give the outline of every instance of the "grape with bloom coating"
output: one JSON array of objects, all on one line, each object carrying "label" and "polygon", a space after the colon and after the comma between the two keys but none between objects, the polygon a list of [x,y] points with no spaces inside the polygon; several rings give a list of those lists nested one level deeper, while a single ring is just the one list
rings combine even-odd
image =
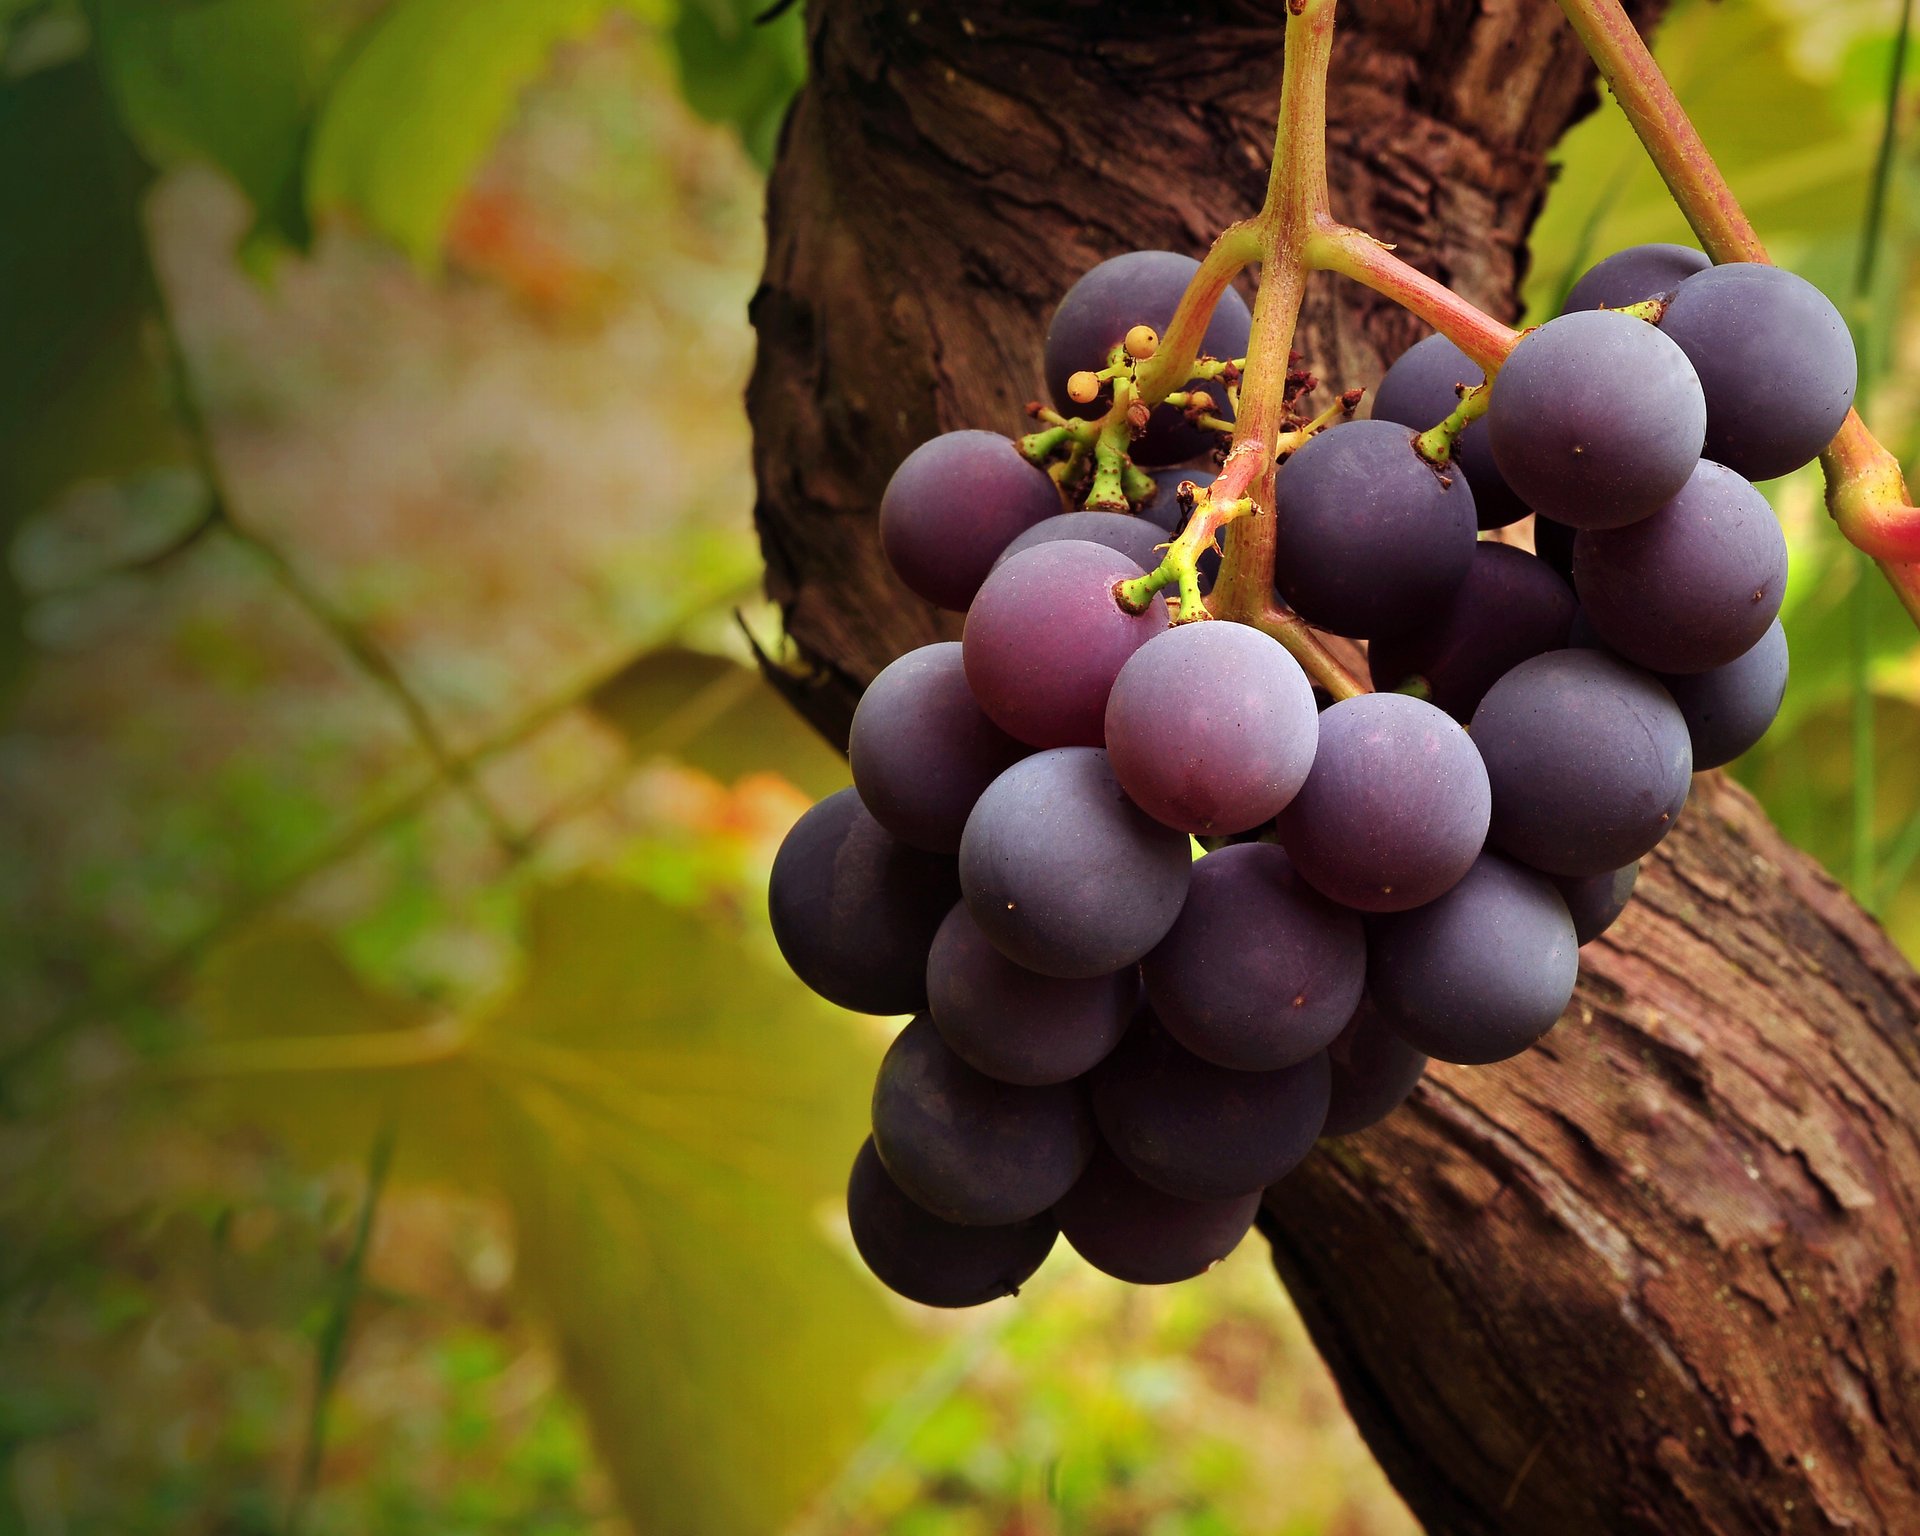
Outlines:
[{"label": "grape with bloom coating", "polygon": [[1144,574],[1138,564],[1110,549],[1082,540],[1043,543],[1014,556],[988,576],[968,613],[961,641],[967,684],[987,716],[1014,738],[1036,747],[1101,746],[1107,697],[1123,664],[1141,646],[1168,627],[1164,603],[1152,603],[1140,614],[1129,613],[1116,601],[1115,586]]},{"label": "grape with bloom coating", "polygon": [[963,1225],[996,1226],[1027,1220],[1047,1210],[1074,1184],[1092,1152],[1094,1134],[1084,1095],[1079,1085],[1013,1086],[988,1077],[966,1064],[944,1043],[929,1017],[915,1017],[888,1048],[877,1078],[871,1107],[874,1147],[891,1178],[915,1203],[941,1219]]},{"label": "grape with bloom coating", "polygon": [[957,853],[967,817],[984,789],[1027,750],[987,719],[967,687],[959,642],[940,642],[905,654],[884,668],[864,692],[851,724],[849,750],[852,774],[862,802],[883,827],[911,846],[945,854]]},{"label": "grape with bloom coating", "polygon": [[1684,717],[1691,741],[1696,772],[1722,766],[1743,755],[1764,737],[1783,704],[1789,671],[1788,646],[1783,626],[1777,618],[1758,642],[1745,655],[1705,673],[1661,678]]},{"label": "grape with bloom coating", "polygon": [[1271,820],[1295,796],[1310,770],[1318,737],[1318,717],[1310,683],[1299,665],[1278,641],[1245,624],[1197,621],[1170,629],[1137,650],[1121,669],[1106,704],[1105,740],[1115,775],[1134,802],[1166,825],[1195,834],[1224,835],[1251,829]]},{"label": "grape with bloom coating", "polygon": [[1369,694],[1338,702],[1322,714],[1316,759],[1306,782],[1278,819],[1279,834],[1296,870],[1311,885],[1339,904],[1370,913],[1401,910],[1432,901],[1466,873],[1485,843],[1492,807],[1488,776],[1473,741],[1458,723],[1430,704],[1403,694]]},{"label": "grape with bloom coating", "polygon": [[960,881],[970,913],[995,947],[1016,963],[1041,974],[1072,979],[1103,976],[1133,965],[1166,936],[1187,896],[1192,866],[1188,837],[1151,819],[1125,796],[1102,750],[1067,747],[1030,756],[1007,771],[982,795],[967,826],[960,854]]},{"label": "grape with bloom coating", "polygon": [[1147,572],[1160,565],[1168,535],[1158,524],[1145,517],[1108,511],[1063,512],[1037,523],[1011,541],[993,564],[995,570],[1014,556],[1039,544],[1076,540],[1100,544],[1126,557]]},{"label": "grape with bloom coating", "polygon": [[1428,1057],[1395,1034],[1372,1002],[1364,997],[1350,1022],[1329,1048],[1332,1083],[1329,1112],[1322,1136],[1345,1136],[1383,1121],[1409,1097],[1426,1071]]},{"label": "grape with bloom coating", "polygon": [[774,862],[769,885],[769,915],[774,937],[789,966],[806,985],[835,1004],[857,1012],[892,1015],[914,1011],[925,1003],[925,955],[939,926],[960,892],[954,860],[908,847],[880,827],[850,787],[818,803],[801,817],[783,842]]},{"label": "grape with bloom coating", "polygon": [[1168,1194],[1139,1179],[1109,1150],[1101,1145],[1079,1181],[1053,1212],[1070,1244],[1090,1264],[1113,1277],[1135,1284],[1167,1284],[1201,1275],[1232,1252],[1249,1229],[1261,1203],[1259,1193],[1217,1200],[1191,1200]]},{"label": "grape with bloom coating", "polygon": [[1679,492],[1699,459],[1706,432],[1706,402],[1688,355],[1658,330],[1638,318],[1605,310],[1563,315],[1524,335],[1495,379],[1486,424],[1497,463],[1514,491],[1538,513],[1581,529],[1620,527],[1656,512]]},{"label": "grape with bloom coating", "polygon": [[897,1294],[923,1305],[945,1308],[971,1307],[1013,1294],[1040,1266],[1054,1245],[1058,1229],[1050,1211],[1017,1223],[995,1226],[965,1226],[942,1220],[914,1203],[887,1174],[869,1137],[857,1154],[847,1188],[847,1214],[855,1247],[872,1273]]},{"label": "grape with bloom coating", "polygon": [[[1395,422],[1421,433],[1445,421],[1461,402],[1461,386],[1476,386],[1484,382],[1484,372],[1447,337],[1435,333],[1410,347],[1387,371],[1375,393],[1372,405],[1372,419]],[[1506,526],[1528,515],[1529,509],[1507,484],[1493,459],[1484,420],[1468,423],[1454,442],[1452,462],[1471,487],[1479,528],[1488,529]]]},{"label": "grape with bloom coating", "polygon": [[891,567],[910,591],[939,607],[964,612],[1006,544],[1029,527],[1062,511],[1060,496],[1050,477],[1025,459],[1011,440],[990,431],[964,430],[945,434],[917,447],[895,471],[882,498],[879,521],[882,546]]},{"label": "grape with bloom coating", "polygon": [[1670,297],[1682,281],[1712,265],[1708,257],[1697,249],[1679,244],[1650,243],[1629,247],[1610,255],[1590,268],[1574,285],[1562,306],[1561,314],[1600,308],[1617,309],[1651,299]]},{"label": "grape with bloom coating", "polygon": [[1586,877],[1550,877],[1566,903],[1575,928],[1577,942],[1583,946],[1604,934],[1624,912],[1636,883],[1639,866],[1637,862],[1620,869]]}]

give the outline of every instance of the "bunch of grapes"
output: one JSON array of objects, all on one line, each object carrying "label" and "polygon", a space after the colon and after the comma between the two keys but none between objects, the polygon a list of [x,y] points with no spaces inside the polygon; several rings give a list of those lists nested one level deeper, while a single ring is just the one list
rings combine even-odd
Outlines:
[{"label": "bunch of grapes", "polygon": [[[1374,1125],[1411,1094],[1430,1059],[1477,1066],[1514,1057],[1547,1034],[1572,999],[1580,947],[1606,931],[1627,904],[1639,861],[1672,830],[1696,770],[1728,762],[1763,736],[1784,696],[1786,542],[1754,480],[1778,476],[1819,454],[1851,408],[1854,347],[1834,306],[1797,276],[1663,245],[1622,251],[1586,274],[1560,316],[1524,335],[1490,384],[1452,341],[1429,336],[1393,364],[1366,418],[1299,434],[1274,484],[1276,598],[1318,630],[1364,642],[1375,692],[1331,699],[1277,639],[1245,622],[1173,622],[1176,604],[1124,602],[1116,588],[1151,571],[1209,473],[1196,463],[1230,416],[1251,316],[1231,291],[1216,306],[1202,352],[1212,365],[1173,404],[1133,413],[1128,511],[1066,511],[1075,471],[988,431],[949,432],[914,451],[893,476],[879,513],[882,545],[899,579],[931,604],[965,614],[963,638],[903,655],[872,682],[851,725],[852,787],[810,809],[778,853],[769,896],[774,935],[799,978],[841,1007],[913,1018],[884,1057],[847,1198],[855,1245],[886,1285],[930,1306],[970,1306],[1017,1290],[1061,1236],[1098,1269],[1139,1284],[1197,1276],[1236,1247],[1271,1189],[1318,1141]],[[1166,252],[1139,252],[1097,266],[1060,303],[1045,346],[1055,422],[1109,390],[1172,314],[1196,264]],[[1536,552],[1482,534],[1533,516]]]}]

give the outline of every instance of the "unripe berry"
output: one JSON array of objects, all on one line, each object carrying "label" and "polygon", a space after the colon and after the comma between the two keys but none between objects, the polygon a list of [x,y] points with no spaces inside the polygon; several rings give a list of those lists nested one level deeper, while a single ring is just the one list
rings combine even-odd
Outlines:
[{"label": "unripe berry", "polygon": [[1076,404],[1089,404],[1097,397],[1100,387],[1099,381],[1095,374],[1089,371],[1082,370],[1075,373],[1070,377],[1067,388],[1068,395]]},{"label": "unripe berry", "polygon": [[1124,338],[1125,349],[1129,356],[1138,361],[1150,358],[1157,352],[1160,338],[1152,327],[1143,324],[1132,327]]}]

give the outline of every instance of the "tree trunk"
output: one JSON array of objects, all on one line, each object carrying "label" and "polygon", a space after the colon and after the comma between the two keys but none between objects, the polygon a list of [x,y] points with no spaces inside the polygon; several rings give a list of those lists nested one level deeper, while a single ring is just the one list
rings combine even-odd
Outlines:
[{"label": "tree trunk", "polygon": [[[1647,865],[1628,918],[1587,953],[1573,1010],[1544,1045],[1492,1069],[1436,1068],[1408,1108],[1377,1130],[1324,1148],[1283,1185],[1262,1223],[1284,1277],[1385,1469],[1431,1531],[1454,1533],[1920,1533],[1920,1264],[1906,1233],[1920,1210],[1920,983],[1876,927],[1722,775],[1702,775],[1678,833]],[[753,307],[761,348],[749,394],[769,590],[784,608],[798,664],[776,677],[823,732],[841,743],[859,688],[892,656],[954,630],[892,581],[878,549],[873,514],[892,466],[928,435],[964,425],[1020,431],[1049,307],[1076,275],[1104,257],[1146,245],[1200,252],[1216,230],[1259,204],[1272,135],[1285,0],[1220,0],[1185,11],[1157,0],[812,1],[812,79],[789,122],[771,187],[768,274]],[[1551,144],[1595,99],[1579,48],[1549,0],[1347,0],[1334,59],[1330,156],[1335,209],[1489,310],[1510,316]],[[1369,384],[1419,327],[1358,289],[1322,277],[1311,288],[1299,346],[1322,379]]]}]

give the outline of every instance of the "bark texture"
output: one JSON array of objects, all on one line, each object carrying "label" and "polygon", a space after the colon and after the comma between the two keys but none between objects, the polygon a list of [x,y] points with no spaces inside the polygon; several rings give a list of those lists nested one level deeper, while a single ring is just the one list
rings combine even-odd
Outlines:
[{"label": "bark texture", "polygon": [[[1920,983],[1870,921],[1720,775],[1707,775],[1616,934],[1587,951],[1575,1007],[1543,1047],[1498,1069],[1436,1069],[1409,1108],[1381,1128],[1315,1154],[1262,1219],[1279,1267],[1387,1471],[1430,1530],[1455,1534],[1920,1532],[1920,1261],[1908,1235],[1920,1210]],[[812,81],[790,120],[771,188],[768,273],[753,307],[761,349],[750,392],[769,590],[785,607],[796,666],[775,676],[828,737],[841,742],[860,687],[895,654],[955,630],[893,582],[876,544],[875,509],[892,466],[928,435],[964,425],[1019,431],[1051,305],[1079,272],[1120,250],[1157,245],[1194,252],[1261,199],[1277,95],[1284,1],[1021,0],[811,0]],[[1593,99],[1588,68],[1550,0],[1344,0],[1331,91],[1334,207],[1491,311],[1512,316],[1525,234],[1546,185],[1546,150]],[[1354,288],[1322,277],[1311,290],[1299,345],[1323,379],[1370,384],[1418,325]]]}]

